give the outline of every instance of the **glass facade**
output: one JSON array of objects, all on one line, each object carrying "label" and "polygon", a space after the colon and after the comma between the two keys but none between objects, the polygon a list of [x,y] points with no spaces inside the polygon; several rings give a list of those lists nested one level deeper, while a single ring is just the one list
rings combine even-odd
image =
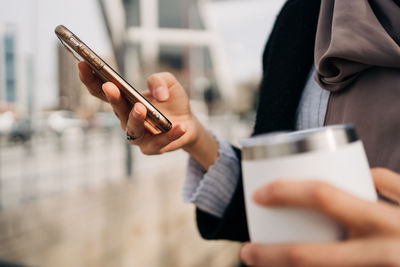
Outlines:
[{"label": "glass facade", "polygon": [[159,0],[158,4],[159,22],[159,27],[164,28],[172,28],[195,29],[205,29],[201,19],[198,7],[198,0],[187,1],[185,0],[162,0],[164,1]]},{"label": "glass facade", "polygon": [[124,78],[133,86],[140,91],[144,88],[146,88],[146,84],[144,78],[145,78],[143,74],[141,66],[143,66],[143,62],[140,55],[141,53],[141,43],[129,43],[126,47],[125,54],[125,58],[130,59],[125,61],[125,69]]},{"label": "glass facade", "polygon": [[[124,3],[127,28],[134,27],[139,27],[137,36],[134,31],[132,36],[138,37],[136,41],[131,41],[127,47],[126,52],[126,58],[135,59],[125,63],[129,81],[131,81],[132,73],[141,74],[145,76],[158,71],[168,71],[174,74],[184,87],[191,98],[204,100],[208,103],[214,102],[220,98],[219,90],[212,59],[210,52],[210,45],[196,45],[187,39],[185,34],[189,33],[194,35],[208,31],[205,27],[202,16],[200,0],[151,0],[151,3],[146,0],[123,0]],[[149,25],[141,25],[140,17],[149,16],[159,16],[143,23],[149,23]],[[166,29],[176,29],[167,37],[161,34],[159,39],[157,35],[159,31],[161,33]],[[158,23],[157,28],[153,29],[155,21]],[[181,40],[177,42],[171,42],[176,38]],[[156,62],[151,56],[152,54],[156,56]],[[144,46],[150,42],[154,42],[149,46]],[[149,12],[149,14],[142,14],[139,12]],[[141,10],[141,4],[146,5]],[[145,49],[138,49],[141,45]],[[157,1],[157,5],[152,1]],[[150,55],[150,59],[145,57]],[[153,11],[151,8],[157,8]],[[153,44],[156,43],[157,47]]]},{"label": "glass facade", "polygon": [[140,13],[140,0],[124,0],[123,3],[125,8],[126,24],[127,27],[136,27],[140,26],[140,18],[141,20]]},{"label": "glass facade", "polygon": [[177,45],[160,45],[159,50],[159,57],[158,61],[159,67],[159,71],[169,71],[175,74],[187,90],[187,93],[193,98],[202,100],[206,102],[206,104],[213,103],[220,99],[220,95],[217,83],[210,53],[210,48],[206,46],[195,46],[185,45],[181,46]]},{"label": "glass facade", "polygon": [[185,51],[187,48],[185,49],[184,47],[175,45],[160,45],[159,62],[159,64],[163,66],[165,68],[171,68],[177,70],[181,70],[185,68],[185,55],[186,57]]},{"label": "glass facade", "polygon": [[[221,99],[220,96],[219,90],[216,79],[213,65],[209,47],[201,46],[191,47],[191,77],[194,82],[192,89],[197,98],[204,100],[207,105],[210,105]],[[215,109],[214,107],[211,109]]]},{"label": "glass facade", "polygon": [[[164,28],[198,29],[205,29],[201,19],[198,7],[198,0],[189,0],[191,1],[183,0],[158,0],[158,15],[159,27]],[[123,0],[125,11],[126,21],[127,27],[137,27],[141,26],[140,23],[141,16],[140,11],[140,0]]]},{"label": "glass facade", "polygon": [[6,33],[4,36],[4,46],[5,74],[4,72],[5,80],[5,100],[8,102],[16,102],[16,88],[15,65],[16,58],[15,51],[15,37],[13,33]]}]

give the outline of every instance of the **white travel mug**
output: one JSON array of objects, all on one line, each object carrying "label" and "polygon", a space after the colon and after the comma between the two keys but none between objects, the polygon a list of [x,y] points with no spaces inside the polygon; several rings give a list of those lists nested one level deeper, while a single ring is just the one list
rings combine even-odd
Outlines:
[{"label": "white travel mug", "polygon": [[253,201],[252,196],[256,190],[262,186],[278,179],[293,180],[317,180],[325,182],[365,200],[372,201],[377,201],[377,197],[363,145],[356,135],[352,125],[336,125],[326,127],[294,132],[262,135],[241,140],[243,181],[248,226],[251,241],[257,243],[317,242],[329,242],[340,240],[343,235],[343,230],[336,222],[319,212],[299,208],[277,207],[266,207],[258,205]]}]

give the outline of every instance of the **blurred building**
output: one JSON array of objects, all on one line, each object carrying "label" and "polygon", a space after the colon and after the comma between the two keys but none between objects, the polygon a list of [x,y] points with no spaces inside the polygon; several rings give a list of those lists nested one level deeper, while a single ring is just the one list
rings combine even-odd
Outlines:
[{"label": "blurred building", "polygon": [[27,91],[24,86],[26,70],[23,69],[25,65],[21,56],[21,46],[19,45],[20,33],[18,25],[10,23],[12,24],[0,24],[0,102],[7,103],[11,107],[21,110],[26,110],[27,104]]},{"label": "blurred building", "polygon": [[68,58],[64,52],[59,49],[60,44],[54,33],[55,27],[60,24],[64,24],[89,44],[96,44],[96,52],[103,57],[112,59],[112,49],[105,25],[103,16],[98,1],[94,0],[81,1],[77,0],[65,1],[43,0],[18,0],[12,1],[0,0],[1,7],[0,14],[0,101],[9,103],[20,113],[34,118],[43,110],[65,109],[75,110],[89,104],[88,108],[92,108],[92,104],[97,108],[101,108],[95,103],[88,101],[77,74],[77,62]]},{"label": "blurred building", "polygon": [[146,79],[149,74],[159,71],[169,71],[175,74],[187,90],[191,98],[214,104],[213,110],[221,109],[228,111],[246,110],[246,106],[241,100],[243,91],[238,85],[260,78],[262,45],[267,37],[276,13],[284,0],[221,1],[201,0],[89,0],[85,1],[23,0],[8,1],[0,0],[1,8],[0,13],[0,101],[11,103],[24,113],[38,112],[44,109],[64,108],[73,109],[87,105],[89,109],[100,109],[89,95],[80,95],[84,92],[78,84],[76,64],[73,60],[63,56],[53,32],[58,23],[66,25],[101,56],[116,63],[127,79],[140,90],[146,88]]},{"label": "blurred building", "polygon": [[285,0],[253,0],[249,1],[237,0],[214,1],[208,0],[170,0],[166,1],[156,0],[100,0],[102,4],[109,31],[112,37],[114,47],[119,47],[123,58],[127,59],[124,64],[126,75],[132,83],[138,84],[140,88],[145,88],[145,78],[151,73],[157,71],[170,71],[175,74],[187,90],[192,99],[196,99],[208,103],[209,110],[214,111],[235,112],[245,113],[255,108],[254,104],[257,97],[257,85],[261,77],[261,61],[263,49],[278,11],[283,4]]},{"label": "blurred building", "polygon": [[[61,43],[57,44],[58,78],[58,92],[57,103],[54,108],[57,109],[68,110],[80,113],[81,115],[86,114],[85,116],[101,111],[110,111],[111,109],[107,103],[99,100],[91,95],[80,80],[77,68],[77,61],[65,48]],[[104,59],[110,62],[114,63],[113,57],[105,57]]]},{"label": "blurred building", "polygon": [[[174,0],[165,1],[151,0],[92,0],[83,2],[76,0],[65,2],[46,0],[19,0],[10,2],[1,0],[6,8],[0,11],[0,54],[1,59],[0,70],[0,101],[11,103],[24,113],[37,113],[44,109],[79,109],[89,104],[88,108],[99,108],[82,89],[77,75],[76,62],[61,50],[53,32],[58,23],[66,25],[101,56],[112,60],[114,55],[118,68],[131,83],[140,89],[146,88],[146,79],[152,72],[169,71],[176,75],[186,89],[191,98],[210,103],[218,101],[218,103],[229,102],[235,98],[236,90],[231,78],[223,47],[218,36],[210,0],[196,0],[192,1]],[[17,16],[9,15],[20,12]],[[88,20],[91,23],[80,23]],[[106,28],[109,34],[107,38]]]},{"label": "blurred building", "polygon": [[230,75],[229,67],[226,61],[225,54],[217,32],[214,15],[211,6],[211,0],[195,0],[191,1],[177,0],[162,1],[154,0],[125,0],[121,1],[109,0],[101,0],[109,31],[114,45],[114,49],[119,52],[119,57],[126,59],[123,66],[127,79],[140,88],[145,88],[146,77],[152,73],[162,71],[168,71],[173,73],[183,85],[192,99],[203,101],[210,104],[217,101],[220,110],[228,107],[222,103],[232,103],[236,95],[236,90]]}]

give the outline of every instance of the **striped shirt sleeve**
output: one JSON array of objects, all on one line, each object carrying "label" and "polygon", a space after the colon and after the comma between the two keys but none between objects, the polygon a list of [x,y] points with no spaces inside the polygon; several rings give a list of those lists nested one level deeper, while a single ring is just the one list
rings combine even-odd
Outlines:
[{"label": "striped shirt sleeve", "polygon": [[196,160],[190,157],[182,192],[184,202],[189,203],[194,203],[196,207],[219,218],[222,218],[223,214],[231,199],[239,179],[240,174],[239,161],[235,153],[230,144],[217,138],[219,146],[219,156],[213,165],[206,172]]}]

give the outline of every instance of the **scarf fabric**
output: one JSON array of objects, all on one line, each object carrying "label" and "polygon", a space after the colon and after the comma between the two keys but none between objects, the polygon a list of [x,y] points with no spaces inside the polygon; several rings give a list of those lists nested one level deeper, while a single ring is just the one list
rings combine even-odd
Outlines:
[{"label": "scarf fabric", "polygon": [[400,28],[400,7],[396,2],[389,0],[323,0],[321,6],[316,38],[314,58],[316,69],[315,78],[321,87],[331,92],[324,124],[329,125],[341,123],[353,123],[360,138],[364,144],[371,167],[381,166],[400,172]]}]

